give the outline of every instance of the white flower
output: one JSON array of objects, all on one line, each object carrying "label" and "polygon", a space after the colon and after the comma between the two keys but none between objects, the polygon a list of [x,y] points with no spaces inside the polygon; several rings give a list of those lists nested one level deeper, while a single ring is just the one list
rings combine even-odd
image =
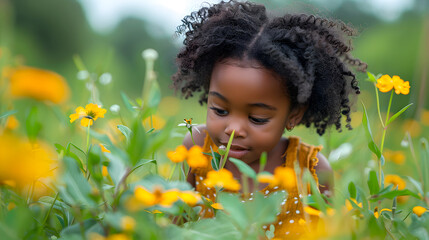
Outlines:
[{"label": "white flower", "polygon": [[143,51],[142,54],[143,59],[145,59],[147,61],[153,61],[157,59],[158,58],[158,54],[156,50],[152,49],[147,49]]},{"label": "white flower", "polygon": [[114,113],[118,113],[120,110],[120,106],[116,104],[115,104],[110,107],[110,111]]},{"label": "white flower", "polygon": [[89,76],[89,72],[85,70],[81,70],[83,71],[79,71],[77,74],[77,79],[82,80],[86,80]]},{"label": "white flower", "polygon": [[112,75],[110,73],[106,72],[107,73],[103,73],[99,78],[99,80],[102,85],[106,85],[110,83],[112,80]]}]

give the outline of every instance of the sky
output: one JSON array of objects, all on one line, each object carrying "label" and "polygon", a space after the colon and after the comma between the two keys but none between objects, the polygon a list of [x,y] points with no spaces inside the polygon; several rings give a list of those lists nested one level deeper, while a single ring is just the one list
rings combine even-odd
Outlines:
[{"label": "sky", "polygon": [[[123,18],[130,16],[142,18],[151,22],[159,24],[158,28],[159,34],[172,34],[180,24],[182,18],[191,12],[198,10],[201,6],[205,6],[209,3],[218,3],[220,0],[127,0],[80,0],[84,8],[89,21],[93,28],[100,32],[107,32],[115,27],[118,22]],[[397,19],[403,11],[411,8],[414,4],[414,0],[351,0],[361,3],[364,8],[374,13],[381,18],[388,21]],[[338,5],[342,0],[310,0],[306,2],[312,2],[323,5],[328,4],[332,6]],[[293,2],[287,0],[271,0],[274,1],[280,1]]]}]

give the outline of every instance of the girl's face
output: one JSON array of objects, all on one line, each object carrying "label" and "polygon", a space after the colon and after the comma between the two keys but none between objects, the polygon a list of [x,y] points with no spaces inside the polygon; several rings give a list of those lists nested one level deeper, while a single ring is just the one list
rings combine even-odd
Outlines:
[{"label": "girl's face", "polygon": [[284,130],[288,123],[298,124],[302,117],[304,111],[291,111],[290,101],[280,81],[280,77],[273,72],[263,67],[255,61],[246,61],[231,59],[227,59],[216,64],[213,69],[210,84],[208,98],[207,125],[207,130],[214,143],[218,146],[227,144],[231,134],[235,130],[234,138],[232,144],[229,154],[230,157],[238,158],[247,163],[259,160],[261,153],[265,151],[269,154],[272,149],[279,143]]}]

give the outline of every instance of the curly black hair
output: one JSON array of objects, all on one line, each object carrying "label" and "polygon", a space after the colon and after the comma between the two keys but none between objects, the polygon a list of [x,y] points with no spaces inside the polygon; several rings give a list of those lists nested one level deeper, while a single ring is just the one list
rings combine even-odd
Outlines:
[{"label": "curly black hair", "polygon": [[227,58],[257,60],[262,66],[275,72],[280,76],[290,98],[292,106],[308,106],[300,123],[309,128],[313,123],[319,135],[323,135],[328,126],[335,124],[337,130],[342,131],[341,120],[343,114],[346,118],[346,128],[351,129],[350,107],[351,103],[349,95],[360,93],[355,74],[348,68],[353,65],[357,70],[366,71],[366,64],[350,55],[351,48],[351,37],[356,35],[356,31],[342,22],[330,20],[312,15],[300,14],[288,14],[282,17],[268,17],[264,6],[249,2],[240,2],[233,0],[202,8],[198,11],[191,13],[182,20],[182,25],[177,28],[177,34],[185,34],[184,47],[177,56],[178,71],[173,75],[173,85],[176,90],[180,90],[185,98],[192,96],[194,92],[202,92],[200,104],[207,102],[211,73],[214,66],[217,62]]}]

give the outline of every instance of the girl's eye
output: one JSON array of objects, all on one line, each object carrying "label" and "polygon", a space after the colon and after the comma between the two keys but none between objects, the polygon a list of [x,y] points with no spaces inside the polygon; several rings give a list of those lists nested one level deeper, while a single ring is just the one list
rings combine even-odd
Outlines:
[{"label": "girl's eye", "polygon": [[228,113],[228,111],[213,107],[210,107],[210,109],[214,111],[217,115],[222,116],[226,116]]},{"label": "girl's eye", "polygon": [[262,118],[258,118],[252,117],[249,116],[250,121],[254,123],[255,124],[261,125],[266,123],[270,120],[268,119]]}]

